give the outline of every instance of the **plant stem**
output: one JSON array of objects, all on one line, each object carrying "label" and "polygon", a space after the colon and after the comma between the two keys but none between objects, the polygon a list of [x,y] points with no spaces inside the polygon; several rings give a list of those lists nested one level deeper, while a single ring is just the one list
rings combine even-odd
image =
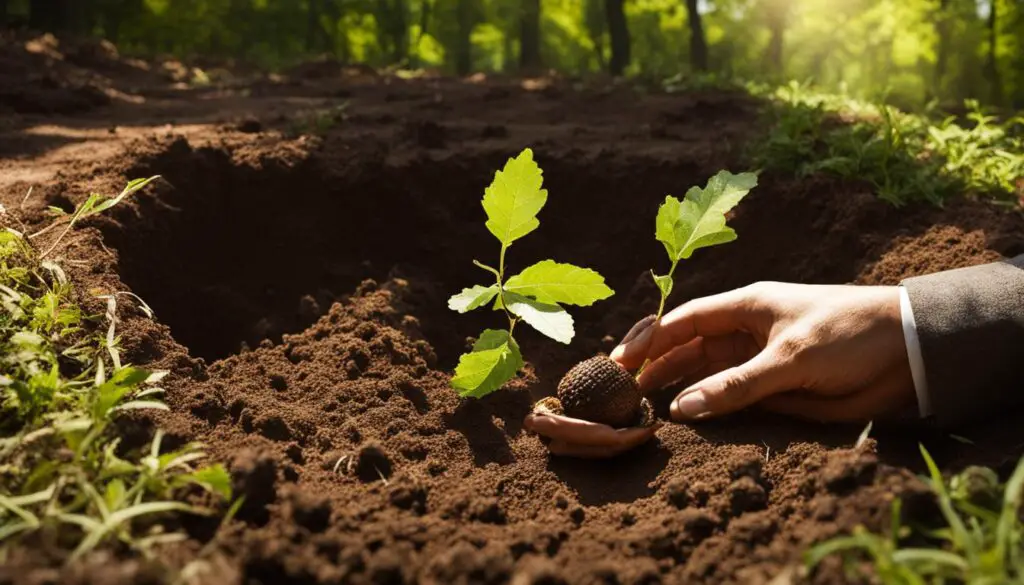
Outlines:
[{"label": "plant stem", "polygon": [[511,313],[508,309],[505,301],[503,281],[505,262],[505,255],[508,245],[502,244],[499,260],[499,266],[497,276],[497,284],[502,308],[509,320],[509,335],[511,338],[515,326],[519,319]]},{"label": "plant stem", "polygon": [[[653,326],[658,323],[663,316],[668,296],[662,287],[658,286],[660,297],[659,307],[654,321],[651,326]],[[645,360],[638,370],[635,376],[638,379],[650,362],[650,358]],[[673,261],[667,276],[671,279],[678,264],[678,259],[673,260]]]},{"label": "plant stem", "polygon": [[[659,285],[660,301],[659,308],[655,320],[655,322],[659,321],[663,315],[668,296]],[[678,264],[678,259],[672,261],[672,264],[670,270],[667,275],[670,279],[673,278],[674,272]]]}]

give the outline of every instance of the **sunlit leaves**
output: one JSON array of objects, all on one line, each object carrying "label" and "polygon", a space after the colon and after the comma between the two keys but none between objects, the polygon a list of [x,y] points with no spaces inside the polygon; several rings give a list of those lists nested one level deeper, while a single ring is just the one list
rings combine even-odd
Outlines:
[{"label": "sunlit leaves", "polygon": [[613,291],[606,285],[603,277],[595,271],[565,263],[559,263],[552,260],[544,260],[527,268],[520,273],[508,279],[505,285],[507,291],[531,297],[543,303],[589,306],[595,302],[613,296]]},{"label": "sunlit leaves", "polygon": [[532,150],[526,149],[518,156],[508,160],[503,170],[497,171],[491,185],[486,189],[482,204],[488,218],[486,224],[489,230],[505,247],[539,227],[539,221],[536,216],[547,201],[547,191],[541,188],[542,182],[542,171],[534,160]]},{"label": "sunlit leaves", "polygon": [[449,300],[448,305],[449,309],[462,313],[470,311],[486,304],[492,300],[498,293],[498,288],[496,285],[486,286],[476,285],[469,288],[465,288],[462,292],[452,296]]},{"label": "sunlit leaves", "polygon": [[652,271],[652,276],[663,297],[668,297],[672,292],[674,284],[673,277],[670,275],[657,275]]},{"label": "sunlit leaves", "polygon": [[[59,262],[43,260],[30,241],[53,230],[47,228],[27,238],[9,229],[0,231],[0,372],[0,415],[6,431],[0,441],[0,464],[11,488],[0,495],[0,541],[4,543],[42,528],[62,535],[62,542],[74,546],[73,560],[114,539],[147,555],[152,544],[185,538],[185,534],[152,531],[168,513],[204,511],[177,500],[186,486],[197,486],[225,498],[230,496],[230,478],[222,466],[196,467],[206,455],[195,445],[187,445],[167,454],[160,451],[162,434],[158,429],[145,456],[138,449],[121,446],[115,421],[122,411],[167,408],[158,398],[165,391],[154,385],[168,373],[121,365],[117,350],[115,297],[129,295],[148,316],[153,312],[132,293],[118,292],[100,296],[108,301],[107,312],[91,316],[82,310],[70,280]],[[117,197],[90,196],[72,212],[52,225],[64,230],[49,242],[51,251],[78,220],[106,211],[149,183],[150,179],[132,181]],[[100,331],[105,320],[108,325],[105,335]]]},{"label": "sunlit leaves", "polygon": [[660,319],[664,312],[667,299],[674,287],[674,273],[679,261],[690,258],[697,249],[730,242],[737,238],[735,231],[726,225],[726,214],[738,204],[757,184],[757,176],[752,173],[733,174],[724,170],[711,177],[704,188],[694,186],[688,190],[683,201],[669,195],[659,208],[656,218],[655,238],[663,244],[672,265],[667,274],[660,275],[651,270],[651,275],[660,292],[660,302],[656,319]]},{"label": "sunlit leaves", "polygon": [[452,379],[452,385],[460,391],[460,395],[466,397],[482,397],[498,389],[514,377],[523,364],[519,348],[515,341],[506,330],[486,329],[473,347],[473,351],[462,356]]},{"label": "sunlit leaves", "polygon": [[513,377],[523,365],[523,359],[512,333],[518,323],[525,323],[548,337],[565,344],[570,343],[574,335],[573,319],[560,304],[588,306],[613,294],[601,275],[593,270],[551,260],[542,260],[506,280],[506,253],[511,244],[539,227],[537,215],[546,202],[547,193],[542,187],[542,171],[533,159],[533,151],[527,148],[516,157],[510,158],[485,191],[482,202],[487,217],[486,228],[501,242],[498,269],[473,259],[474,264],[495,277],[494,284],[468,287],[449,298],[448,307],[462,314],[492,302],[494,310],[504,312],[509,322],[508,330],[487,329],[470,352],[461,356],[450,384],[463,396],[481,397],[496,390]]},{"label": "sunlit leaves", "polygon": [[671,260],[688,259],[696,249],[729,242],[736,239],[736,232],[726,225],[726,213],[736,206],[746,194],[757,185],[757,177],[752,173],[733,174],[727,171],[721,171],[710,179],[704,188],[693,187],[687,191],[685,198],[681,201],[671,196],[667,197],[658,212],[656,222],[656,237],[664,246]]},{"label": "sunlit leaves", "polygon": [[557,305],[544,303],[513,293],[506,293],[505,298],[505,303],[509,311],[520,318],[541,333],[555,340],[565,344],[570,343],[574,335],[573,319],[564,309]]}]

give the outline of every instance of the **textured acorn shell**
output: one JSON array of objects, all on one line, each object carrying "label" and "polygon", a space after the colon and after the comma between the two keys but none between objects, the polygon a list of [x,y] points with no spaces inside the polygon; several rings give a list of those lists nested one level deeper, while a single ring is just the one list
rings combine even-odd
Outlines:
[{"label": "textured acorn shell", "polygon": [[557,394],[566,416],[604,424],[618,428],[628,427],[637,423],[643,396],[633,376],[607,356],[600,355],[581,362],[568,371],[559,384]]}]

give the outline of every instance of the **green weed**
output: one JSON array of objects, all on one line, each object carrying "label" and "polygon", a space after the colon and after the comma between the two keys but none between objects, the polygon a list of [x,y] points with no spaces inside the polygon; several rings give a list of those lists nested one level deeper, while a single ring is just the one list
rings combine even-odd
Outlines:
[{"label": "green weed", "polygon": [[348,101],[330,107],[310,110],[299,114],[290,121],[287,136],[294,138],[305,135],[316,136],[322,136],[348,119]]},{"label": "green weed", "polygon": [[133,296],[148,315],[152,311],[133,294],[121,292],[102,296],[108,307],[102,315],[88,315],[76,300],[74,287],[58,264],[43,259],[79,220],[109,209],[149,183],[150,179],[133,181],[116,197],[91,196],[82,204],[36,236],[64,224],[65,228],[43,253],[37,253],[27,237],[11,228],[0,232],[0,372],[0,529],[0,562],[16,540],[39,533],[72,551],[68,559],[74,560],[103,544],[117,541],[146,555],[156,544],[185,538],[180,532],[167,532],[160,521],[169,514],[213,512],[179,501],[184,492],[197,489],[225,499],[231,498],[230,477],[221,465],[200,466],[205,454],[198,443],[167,451],[163,447],[164,434],[158,430],[145,448],[125,448],[118,437],[116,419],[126,411],[167,408],[159,399],[164,390],[157,385],[167,372],[153,372],[121,362],[117,330],[117,297]]},{"label": "green weed", "polygon": [[[1004,485],[992,469],[971,466],[946,482],[928,452],[920,447],[929,471],[927,480],[935,495],[945,523],[943,528],[914,530],[901,524],[901,505],[899,499],[893,503],[888,536],[873,534],[860,527],[850,536],[839,537],[820,544],[809,550],[804,560],[810,569],[832,554],[842,554],[849,573],[858,573],[857,562],[867,555],[872,572],[879,582],[889,585],[911,585],[955,582],[975,585],[1024,583],[1024,525],[1021,520],[1021,503],[1024,484],[1024,457]],[[911,535],[931,545],[918,547],[902,546]]]},{"label": "green weed", "polygon": [[774,106],[769,110],[770,128],[765,137],[753,146],[752,157],[757,165],[802,176],[820,173],[869,182],[881,198],[897,206],[923,200],[940,206],[948,197],[964,193],[989,197],[998,202],[1016,204],[1020,195],[1018,184],[1024,177],[1024,118],[1018,116],[1001,122],[995,116],[985,113],[976,101],[965,102],[967,113],[963,121],[954,116],[938,119],[930,114],[908,114],[891,106],[869,104],[838,95],[815,92],[805,85],[793,82],[786,86],[770,89],[763,86],[747,85],[751,92],[771,100]]}]

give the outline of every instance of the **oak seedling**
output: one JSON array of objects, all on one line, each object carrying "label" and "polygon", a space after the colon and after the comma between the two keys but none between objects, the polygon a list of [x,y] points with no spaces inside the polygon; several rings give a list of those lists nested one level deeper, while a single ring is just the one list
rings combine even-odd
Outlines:
[{"label": "oak seedling", "polygon": [[[663,316],[667,299],[673,288],[675,271],[680,261],[689,258],[697,249],[730,242],[737,238],[736,232],[726,225],[726,215],[758,182],[754,173],[733,174],[727,171],[721,171],[710,179],[704,188],[691,187],[682,200],[668,195],[657,212],[655,237],[663,244],[672,264],[665,275],[650,271],[660,293],[659,309],[651,322],[656,323]],[[544,399],[538,406],[545,410],[616,427],[649,425],[654,423],[651,407],[640,391],[635,379],[621,366],[606,356],[596,356],[578,364],[564,376],[558,387],[557,397]],[[646,366],[646,361],[636,375],[636,379]]]},{"label": "oak seedling", "polygon": [[514,377],[523,364],[520,348],[513,335],[518,322],[525,322],[541,333],[559,342],[569,344],[574,335],[573,319],[562,305],[589,306],[614,294],[601,275],[592,270],[548,259],[538,262],[507,278],[506,253],[513,243],[537,229],[540,225],[537,215],[546,203],[548,192],[542,188],[542,171],[534,160],[532,149],[527,148],[515,158],[510,158],[485,192],[481,203],[487,216],[486,227],[500,243],[497,269],[474,259],[474,264],[492,275],[495,279],[491,284],[471,286],[450,297],[448,304],[450,309],[463,313],[491,304],[495,310],[503,311],[508,321],[508,329],[487,329],[482,332],[471,351],[461,356],[450,384],[464,397],[482,397],[498,389]]}]

